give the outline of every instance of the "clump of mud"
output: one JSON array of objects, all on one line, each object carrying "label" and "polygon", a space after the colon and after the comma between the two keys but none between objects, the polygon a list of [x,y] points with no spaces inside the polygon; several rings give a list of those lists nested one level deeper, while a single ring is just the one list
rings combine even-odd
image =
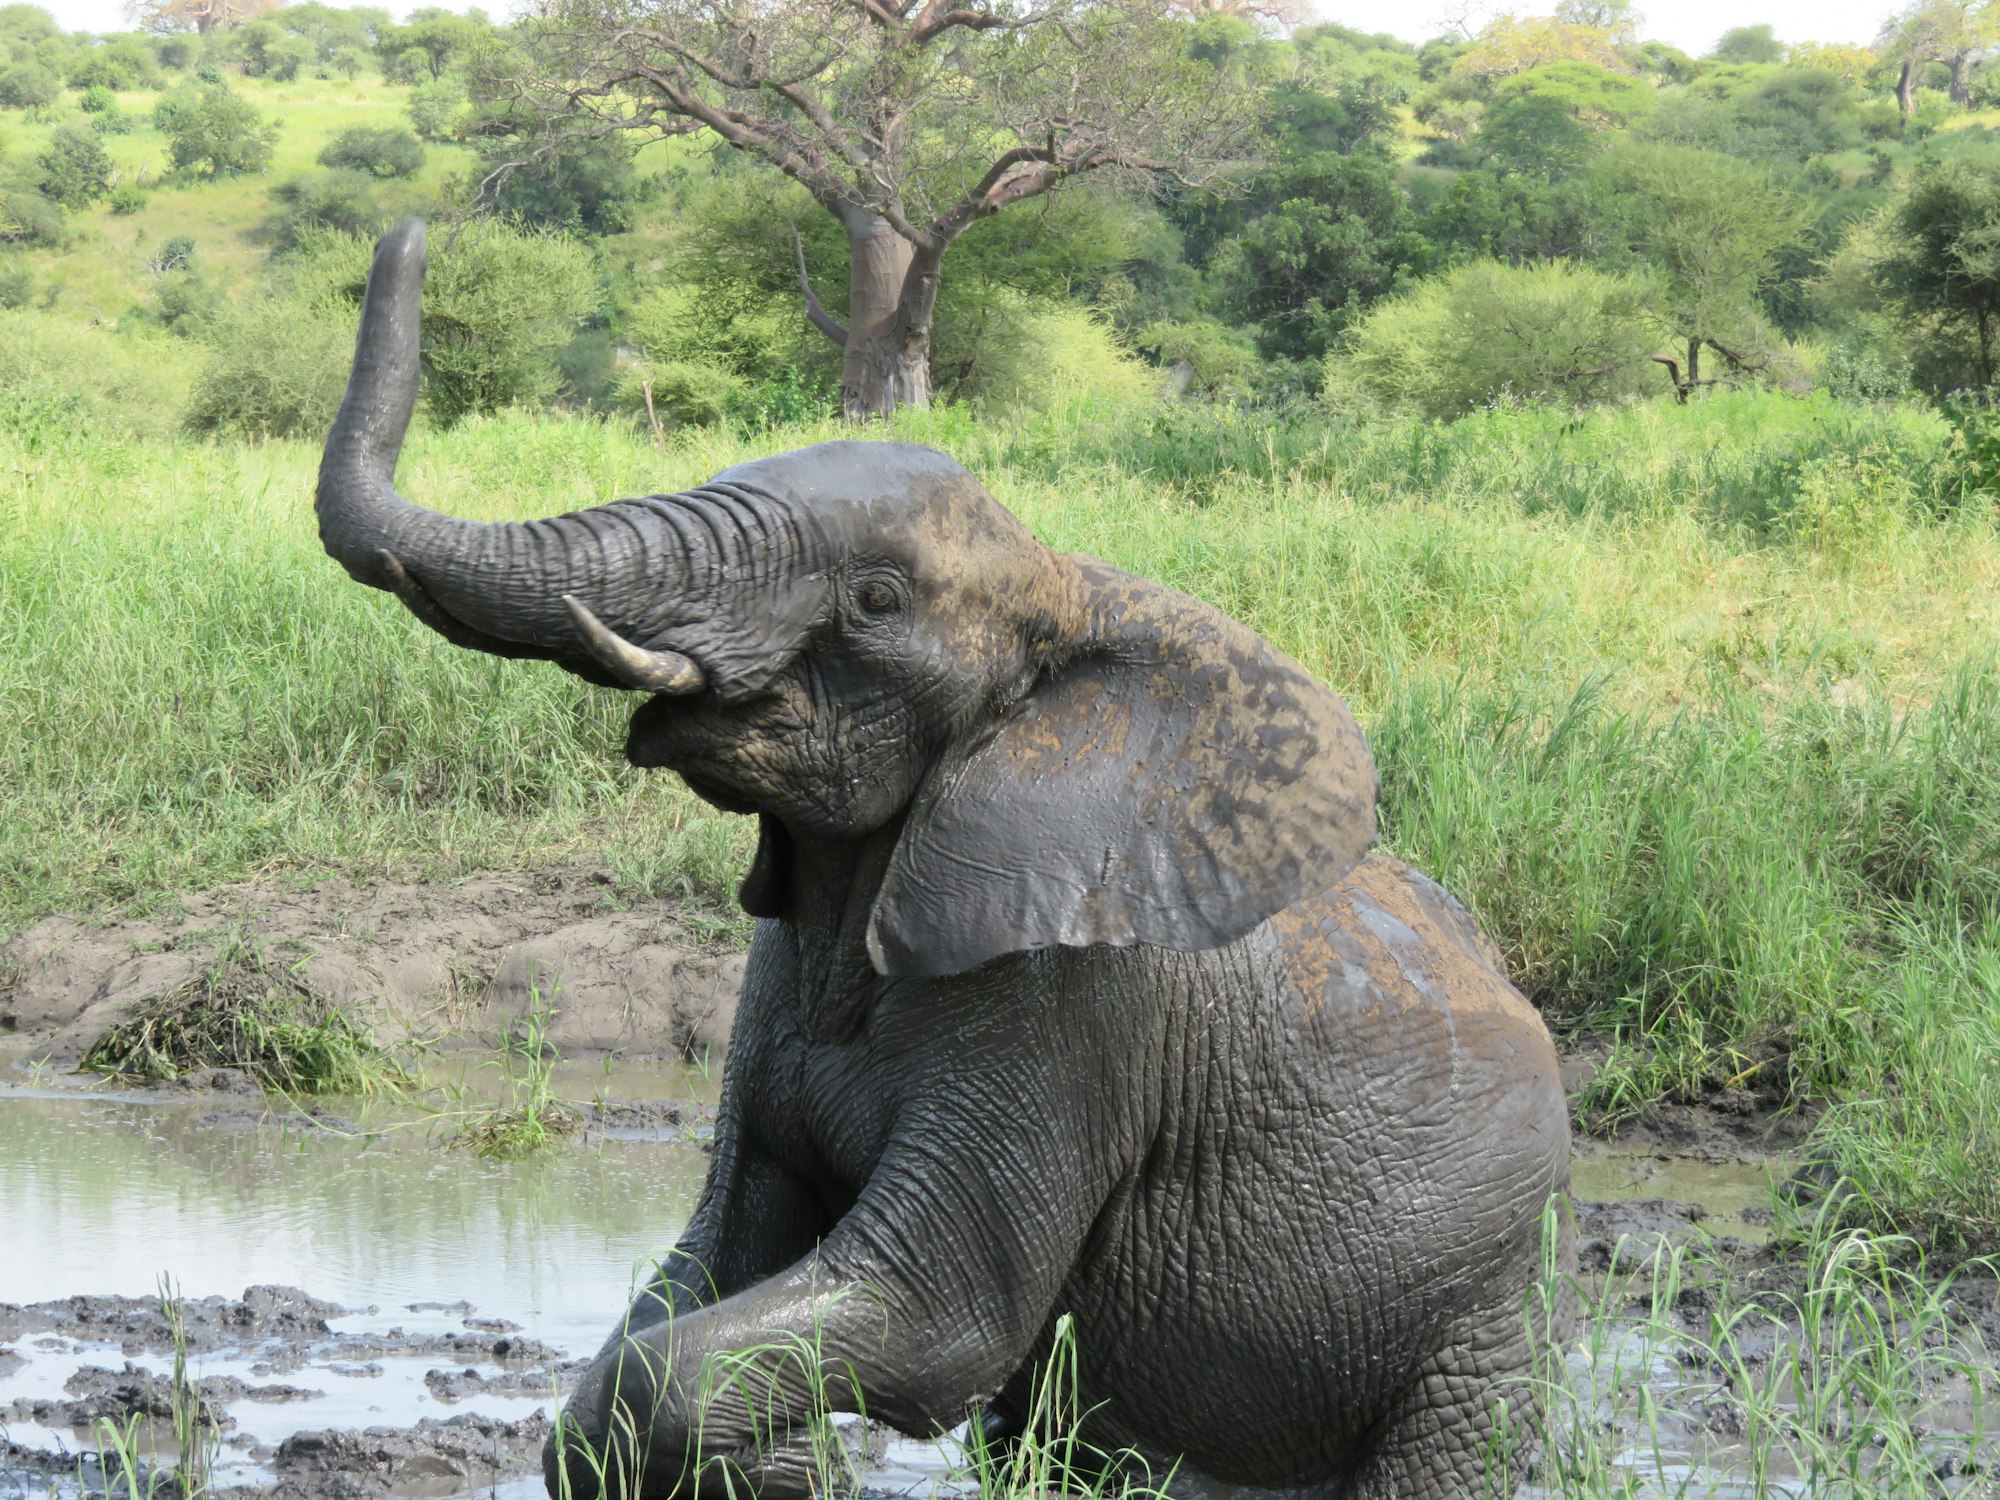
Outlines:
[{"label": "clump of mud", "polygon": [[239,939],[226,944],[209,967],[156,995],[141,999],[87,1049],[79,1067],[134,1082],[171,1080],[192,1073],[222,1070],[246,1077],[269,1092],[292,1094],[359,1094],[402,1083],[402,1072],[345,1012],[315,990],[294,970],[272,962],[259,946]]}]

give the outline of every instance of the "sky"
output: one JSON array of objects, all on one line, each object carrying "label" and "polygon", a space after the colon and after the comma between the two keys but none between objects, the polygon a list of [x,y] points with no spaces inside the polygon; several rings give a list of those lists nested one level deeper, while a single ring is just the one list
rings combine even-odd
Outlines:
[{"label": "sky", "polygon": [[[1722,32],[1734,26],[1768,21],[1783,41],[1868,42],[1899,0],[1704,0],[1640,0],[1641,36],[1663,40],[1696,56],[1710,49]],[[1368,31],[1387,31],[1416,42],[1448,29],[1442,17],[1451,11],[1449,0],[1314,0],[1319,17]],[[128,28],[124,0],[38,0],[68,30],[108,31]],[[1474,22],[1503,10],[1526,15],[1553,11],[1555,0],[1505,0],[1473,10]],[[487,9],[498,18],[513,10],[506,0],[489,0]],[[386,7],[399,15],[411,8],[411,0],[390,0]],[[455,9],[466,9],[474,0],[441,0]]]}]

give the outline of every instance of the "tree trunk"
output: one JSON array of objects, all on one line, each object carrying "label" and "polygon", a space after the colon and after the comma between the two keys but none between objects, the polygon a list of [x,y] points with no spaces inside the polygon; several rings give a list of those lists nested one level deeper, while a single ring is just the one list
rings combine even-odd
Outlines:
[{"label": "tree trunk", "polygon": [[932,392],[929,363],[931,322],[937,287],[936,255],[919,256],[915,247],[880,216],[852,210],[842,217],[848,236],[850,259],[850,296],[841,392],[843,415],[854,422],[888,415],[902,406],[928,407]]},{"label": "tree trunk", "polygon": [[1902,63],[1896,87],[1896,96],[1901,113],[1906,117],[1914,115],[1914,84],[1916,65],[1915,58],[1906,58]]},{"label": "tree trunk", "polygon": [[1691,393],[1699,382],[1700,355],[1702,339],[1692,336],[1687,344],[1686,386]]},{"label": "tree trunk", "polygon": [[1976,309],[1980,378],[1982,387],[1991,387],[1993,380],[1991,313],[1983,304]]},{"label": "tree trunk", "polygon": [[1950,71],[1949,94],[1951,99],[1962,107],[1970,103],[1969,85],[1974,61],[1974,54],[1968,51],[1954,55],[1949,61]]}]

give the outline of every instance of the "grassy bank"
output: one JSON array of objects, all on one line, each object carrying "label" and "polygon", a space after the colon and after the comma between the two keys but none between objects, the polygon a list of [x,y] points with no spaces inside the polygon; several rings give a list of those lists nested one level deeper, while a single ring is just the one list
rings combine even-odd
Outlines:
[{"label": "grassy bank", "polygon": [[[1787,1097],[1838,1101],[1821,1138],[1863,1189],[1846,1211],[1957,1251],[1999,1242],[2000,1028],[2000,550],[1990,498],[1966,495],[1950,431],[1928,412],[1743,393],[1700,403],[1569,415],[1497,410],[1444,426],[1224,417],[1184,408],[1066,409],[1029,424],[981,424],[960,410],[903,418],[898,433],[953,451],[1043,536],[1199,593],[1257,626],[1353,700],[1382,760],[1387,841],[1470,899],[1507,951],[1518,980],[1561,1025],[1617,1028],[1621,1045],[1584,1107],[1607,1122],[1651,1097],[1768,1083]],[[744,861],[743,826],[620,763],[627,701],[556,671],[453,652],[382,595],[354,587],[319,551],[308,505],[316,454],[303,444],[223,448],[111,435],[44,401],[16,404],[0,427],[0,711],[8,724],[8,817],[0,828],[0,932],[51,910],[100,911],[250,874],[413,869],[438,875],[584,860],[609,865],[628,894],[725,897]],[[664,451],[619,426],[506,416],[414,439],[400,476],[412,496],[467,516],[529,515],[697,481],[732,460],[835,434],[833,427],[686,434]]]}]

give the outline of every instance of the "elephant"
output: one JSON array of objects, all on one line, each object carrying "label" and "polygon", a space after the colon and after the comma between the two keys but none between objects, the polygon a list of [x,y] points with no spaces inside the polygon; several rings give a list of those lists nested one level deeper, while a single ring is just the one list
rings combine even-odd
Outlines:
[{"label": "elephant", "polygon": [[[756,852],[738,895],[755,922],[705,1184],[689,1224],[569,1396],[544,1462],[551,1495],[812,1494],[816,1411],[859,1411],[915,1436],[966,1428],[1001,1453],[1022,1440],[1038,1373],[1062,1339],[1076,1387],[1065,1435],[1106,1474],[1141,1474],[1173,1496],[1430,1497],[1490,1492],[1493,1455],[1515,1453],[1536,1407],[1528,1307],[1572,1246],[1543,1227],[1570,1171],[1568,1111],[1549,1034],[1466,909],[1428,878],[1375,848],[1378,777],[1346,703],[1263,638],[1202,602],[1089,557],[1055,553],[945,455],[889,440],[834,441],[730,467],[702,486],[518,524],[460,521],[405,501],[392,481],[417,392],[424,227],[412,220],[381,239],[367,283],[350,383],[325,448],[316,504],[323,545],[354,580],[389,592],[455,645],[553,663],[594,683],[641,693],[625,749],[633,765],[671,769],[714,807],[757,818]],[[1555,1296],[1540,1331],[1563,1335],[1574,1299]]]}]

